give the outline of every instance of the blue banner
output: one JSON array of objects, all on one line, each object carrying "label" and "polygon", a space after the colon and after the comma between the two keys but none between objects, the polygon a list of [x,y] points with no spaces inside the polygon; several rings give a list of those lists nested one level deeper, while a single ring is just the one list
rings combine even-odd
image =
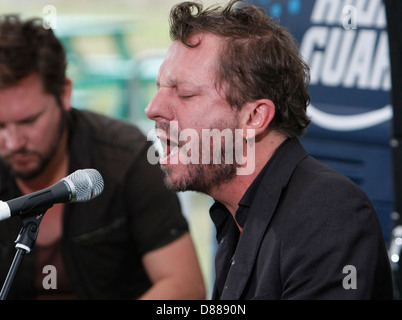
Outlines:
[{"label": "blue banner", "polygon": [[387,240],[392,226],[391,217],[393,202],[392,159],[390,146],[393,110],[390,100],[391,80],[391,72],[385,8],[381,0],[251,0],[249,2],[262,8],[295,36],[298,42],[301,54],[310,67],[311,78],[310,87],[311,103],[308,109],[312,122],[302,142],[312,155],[348,176],[363,188],[375,206]]}]

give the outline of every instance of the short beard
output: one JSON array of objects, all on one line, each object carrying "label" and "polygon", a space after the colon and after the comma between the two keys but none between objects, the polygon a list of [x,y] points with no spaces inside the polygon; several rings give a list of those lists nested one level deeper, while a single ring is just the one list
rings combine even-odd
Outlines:
[{"label": "short beard", "polygon": [[[238,166],[235,161],[226,161],[226,154],[225,145],[222,138],[220,148],[220,163],[215,163],[203,164],[200,158],[199,164],[190,163],[185,165],[185,171],[180,177],[173,179],[171,177],[172,168],[161,166],[163,171],[165,172],[165,185],[170,189],[177,192],[182,191],[194,191],[209,194],[213,188],[219,187],[223,184],[228,182],[236,176]],[[221,121],[214,124],[212,127],[221,130],[229,127]],[[232,154],[235,155],[234,131],[237,126],[236,120],[232,125],[233,136],[232,147],[233,147]],[[213,144],[210,144],[210,157],[212,157],[213,151]],[[199,157],[202,158],[202,150]],[[168,132],[167,128],[163,128]]]},{"label": "short beard", "polygon": [[165,174],[165,185],[170,189],[177,192],[184,191],[194,191],[209,194],[212,189],[232,180],[236,174],[237,164],[189,164],[186,166],[188,175],[174,181],[170,181],[169,176],[170,168],[161,167]]},{"label": "short beard", "polygon": [[8,163],[6,163],[6,166],[10,168],[9,169],[11,173],[14,177],[19,179],[23,181],[29,181],[39,176],[44,170],[48,164],[55,153],[55,149],[52,149],[50,154],[45,158],[44,158],[40,161],[38,167],[28,172],[22,172],[14,170],[12,166]]}]

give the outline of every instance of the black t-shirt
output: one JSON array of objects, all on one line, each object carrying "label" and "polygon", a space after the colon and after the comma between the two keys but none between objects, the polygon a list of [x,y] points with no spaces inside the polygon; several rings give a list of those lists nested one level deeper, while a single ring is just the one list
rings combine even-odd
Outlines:
[{"label": "black t-shirt", "polygon": [[[93,168],[100,172],[106,185],[100,196],[88,202],[66,204],[63,224],[62,253],[66,271],[78,297],[86,299],[124,299],[137,298],[152,285],[143,267],[141,259],[145,253],[159,248],[175,240],[188,231],[188,225],[182,214],[176,194],[165,187],[163,181],[163,174],[158,165],[151,165],[147,158],[148,152],[152,152],[152,146],[138,129],[129,123],[89,112],[74,109],[68,114],[70,133],[70,172],[80,169]],[[1,279],[5,278],[15,252],[14,243],[20,229],[20,219],[16,217],[0,222],[0,273]],[[13,285],[9,297],[29,299],[34,295],[33,288],[35,273],[42,270],[35,270],[35,250],[25,257]],[[21,194],[9,172],[0,164],[0,199],[4,201],[20,196]]]}]

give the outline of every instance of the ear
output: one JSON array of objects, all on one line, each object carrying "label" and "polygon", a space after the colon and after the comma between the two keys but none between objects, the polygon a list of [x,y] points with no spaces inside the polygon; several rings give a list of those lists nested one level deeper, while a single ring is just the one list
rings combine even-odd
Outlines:
[{"label": "ear", "polygon": [[72,87],[72,83],[71,79],[66,77],[64,86],[63,87],[62,95],[61,96],[63,107],[65,111],[69,111],[71,108],[71,103]]},{"label": "ear", "polygon": [[[240,124],[242,128],[245,136],[249,132],[255,132],[254,137],[247,136],[249,138],[254,138],[266,131],[269,125],[274,117],[275,113],[275,105],[271,100],[267,99],[260,99],[245,104],[240,112]],[[248,131],[249,128],[252,131]]]}]

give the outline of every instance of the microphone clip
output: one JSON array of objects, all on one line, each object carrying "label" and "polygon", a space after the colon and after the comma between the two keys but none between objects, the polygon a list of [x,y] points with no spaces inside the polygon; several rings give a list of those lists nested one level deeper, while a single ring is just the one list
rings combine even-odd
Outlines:
[{"label": "microphone clip", "polygon": [[15,248],[24,250],[26,254],[30,253],[30,252],[34,246],[37,236],[39,232],[39,226],[45,212],[34,216],[21,217],[22,223],[23,225],[19,233],[15,242]]}]

